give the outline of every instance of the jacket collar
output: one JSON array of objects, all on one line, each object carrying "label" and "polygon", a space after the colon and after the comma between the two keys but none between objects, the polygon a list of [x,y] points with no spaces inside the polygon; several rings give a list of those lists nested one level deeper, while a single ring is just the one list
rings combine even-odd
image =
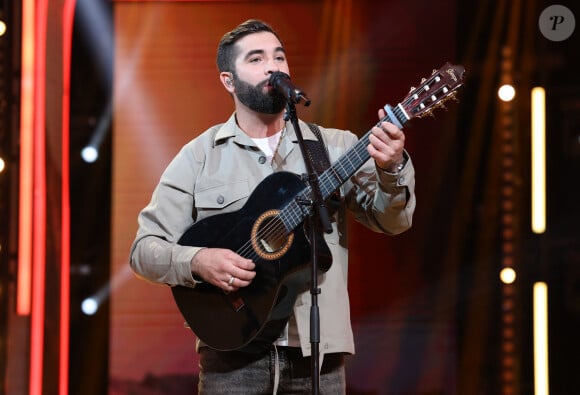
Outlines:
[{"label": "jacket collar", "polygon": [[[218,130],[214,138],[214,145],[218,144],[223,140],[233,137],[235,142],[239,143],[239,144],[255,146],[255,145],[251,138],[242,130],[238,126],[236,122],[235,111],[230,117]],[[299,120],[299,127],[305,140],[316,140],[316,137],[305,122]],[[294,128],[290,122],[286,122],[287,131],[284,138],[294,143],[298,142]]]}]

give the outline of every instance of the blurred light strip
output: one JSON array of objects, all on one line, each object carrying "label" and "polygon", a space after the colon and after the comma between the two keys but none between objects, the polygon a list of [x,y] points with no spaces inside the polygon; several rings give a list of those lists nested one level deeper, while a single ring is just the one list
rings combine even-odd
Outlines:
[{"label": "blurred light strip", "polygon": [[61,274],[60,279],[61,283],[60,292],[60,322],[59,395],[68,395],[69,391],[70,313],[70,182],[70,87],[73,29],[76,0],[65,0],[63,7],[63,60],[62,64],[63,70],[62,125],[62,178],[61,183],[62,187],[61,196]]},{"label": "blurred light strip", "polygon": [[545,108],[545,92],[544,88],[538,87],[532,88],[531,103],[532,107],[531,116],[531,135],[531,182],[532,188],[531,204],[532,208],[531,217],[531,226],[534,233],[541,234],[545,232],[546,228],[546,149],[545,145],[546,141],[546,127],[545,123],[546,119]]},{"label": "blurred light strip", "polygon": [[536,282],[533,287],[533,320],[534,356],[534,379],[535,395],[549,395],[549,371],[548,348],[548,291],[547,284],[543,282]]},{"label": "blurred light strip", "polygon": [[20,161],[19,216],[18,262],[16,310],[18,315],[30,315],[31,301],[32,245],[33,189],[34,108],[35,84],[34,66],[35,62],[35,43],[34,39],[35,27],[35,13],[34,0],[22,0],[22,16],[21,83],[20,124]]},{"label": "blurred light strip", "polygon": [[30,373],[29,395],[42,395],[44,351],[45,291],[46,251],[46,121],[46,37],[48,6],[48,0],[26,1],[26,7],[35,7],[34,19],[35,23],[34,40],[35,44],[34,49],[35,56],[34,67],[35,80],[33,116],[34,117],[33,138],[34,151],[33,156],[33,205],[32,228],[32,275],[30,334]]}]

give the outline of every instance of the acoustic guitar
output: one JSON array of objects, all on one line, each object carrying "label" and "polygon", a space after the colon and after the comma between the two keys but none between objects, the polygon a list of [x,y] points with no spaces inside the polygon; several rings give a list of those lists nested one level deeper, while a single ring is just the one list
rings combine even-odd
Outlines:
[{"label": "acoustic guitar", "polygon": [[[212,348],[222,351],[244,350],[250,352],[268,348],[277,338],[288,320],[298,293],[307,289],[311,256],[311,243],[305,230],[305,223],[312,210],[306,203],[312,200],[312,188],[298,175],[288,172],[277,172],[265,178],[251,194],[243,208],[235,212],[214,215],[197,222],[188,229],[179,240],[180,245],[214,248],[226,248],[254,261],[256,276],[250,285],[228,294],[218,288],[206,283],[199,283],[193,288],[182,286],[172,287],[173,298],[187,323],[199,339]],[[455,96],[459,87],[463,86],[464,66],[447,64],[433,71],[430,77],[423,79],[418,87],[412,88],[404,100],[394,107],[385,105],[386,116],[377,125],[384,121],[392,122],[401,127],[411,119],[430,115],[434,109],[442,107],[444,102]],[[317,177],[323,199],[327,200],[344,183],[370,158],[368,149],[370,130],[352,147],[325,171]],[[318,270],[327,272],[332,263],[331,253],[320,235],[316,241],[319,251]]]}]

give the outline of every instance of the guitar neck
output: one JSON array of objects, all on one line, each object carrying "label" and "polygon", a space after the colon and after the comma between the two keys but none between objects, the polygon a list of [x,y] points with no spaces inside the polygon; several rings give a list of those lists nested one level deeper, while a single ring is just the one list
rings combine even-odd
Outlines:
[{"label": "guitar neck", "polygon": [[[407,96],[395,108],[387,105],[383,108],[387,115],[377,123],[378,127],[383,121],[388,121],[402,128],[405,123],[412,118],[420,118],[431,114],[434,109],[444,107],[443,102],[455,97],[456,90],[463,85],[463,77],[465,70],[463,66],[445,63],[442,67],[432,72],[431,76],[423,79],[418,87],[412,88]],[[370,157],[367,148],[371,131],[368,131],[352,148],[345,153],[331,166],[317,178],[322,197],[325,201],[361,167]],[[312,191],[311,186],[306,186],[295,199],[282,208],[279,217],[284,223],[289,233],[294,229],[311,213],[311,208],[308,203],[312,201]]]},{"label": "guitar neck", "polygon": [[[319,176],[319,183],[323,199],[326,200],[360,168],[370,157],[367,148],[370,142],[369,139],[371,133],[370,129],[353,147],[346,152],[330,167]],[[393,108],[387,105],[385,108],[387,115],[378,122],[376,126],[380,126],[381,122],[388,121],[402,127],[409,119],[400,105]]]},{"label": "guitar neck", "polygon": [[[370,130],[362,137],[330,167],[318,176],[317,180],[324,202],[361,167],[370,157],[367,148],[372,130]],[[300,203],[312,201],[313,195],[311,186],[307,186],[298,194],[297,198],[290,202],[281,211],[279,216],[285,224],[289,232],[296,228],[310,214],[311,210],[307,205]],[[378,122],[376,126],[379,126],[382,122],[387,121],[396,124],[401,127],[410,119],[406,114],[401,105],[394,107],[387,106],[385,108],[387,115]]]}]

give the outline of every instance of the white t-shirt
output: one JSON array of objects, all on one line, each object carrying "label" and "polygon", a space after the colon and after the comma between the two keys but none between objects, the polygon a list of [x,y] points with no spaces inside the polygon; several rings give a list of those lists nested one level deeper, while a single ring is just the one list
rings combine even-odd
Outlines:
[{"label": "white t-shirt", "polygon": [[282,130],[271,136],[263,138],[251,138],[257,145],[266,155],[269,161],[271,160],[277,148],[280,139],[282,134]]}]

